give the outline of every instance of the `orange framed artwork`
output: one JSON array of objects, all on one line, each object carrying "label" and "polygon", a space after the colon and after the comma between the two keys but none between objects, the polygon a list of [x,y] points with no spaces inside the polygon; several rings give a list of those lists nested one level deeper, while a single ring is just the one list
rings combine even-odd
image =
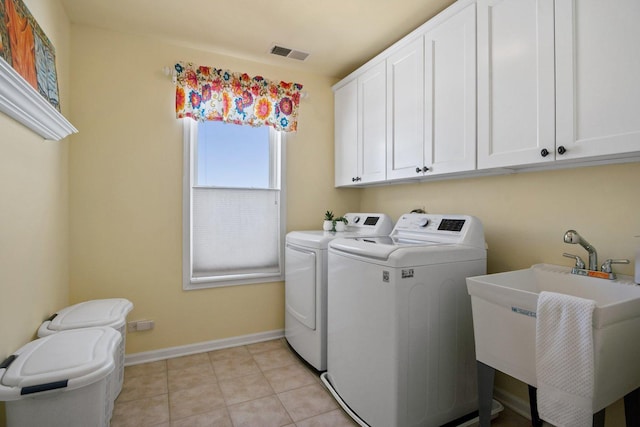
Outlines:
[{"label": "orange framed artwork", "polygon": [[5,61],[54,107],[60,112],[57,75],[55,64],[55,51],[53,46],[25,5],[22,0],[0,0],[0,58]]}]

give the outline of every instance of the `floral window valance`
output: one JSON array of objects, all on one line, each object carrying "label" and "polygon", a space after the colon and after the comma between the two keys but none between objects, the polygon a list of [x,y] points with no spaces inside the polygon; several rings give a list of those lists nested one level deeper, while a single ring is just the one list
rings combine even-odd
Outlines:
[{"label": "floral window valance", "polygon": [[297,118],[302,84],[282,82],[278,84],[259,76],[251,77],[244,73],[237,73],[205,66],[196,66],[190,63],[177,63],[175,67],[176,73],[176,118],[188,117],[201,121],[222,121],[236,124],[256,126],[269,125],[280,131],[292,132],[297,130]]}]

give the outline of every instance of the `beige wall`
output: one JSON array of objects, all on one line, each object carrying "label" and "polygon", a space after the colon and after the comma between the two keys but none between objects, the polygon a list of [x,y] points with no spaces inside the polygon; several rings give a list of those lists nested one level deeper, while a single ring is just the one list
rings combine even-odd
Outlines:
[{"label": "beige wall", "polygon": [[[528,267],[532,264],[543,262],[570,266],[572,260],[562,257],[563,252],[578,254],[586,259],[588,253],[578,245],[568,245],[563,242],[564,231],[574,228],[597,249],[600,261],[609,258],[634,258],[635,248],[638,243],[634,236],[640,234],[640,201],[638,184],[640,180],[640,163],[625,164],[474,178],[368,188],[363,190],[361,208],[365,210],[382,210],[391,215],[394,219],[416,207],[424,207],[430,213],[459,213],[475,215],[482,220],[488,245],[488,271],[492,273]],[[632,264],[615,266],[615,271],[632,275],[634,270]]]},{"label": "beige wall", "polygon": [[72,33],[73,120],[80,133],[74,137],[70,149],[71,275],[70,295],[72,302],[105,297],[123,297],[131,300],[135,307],[128,319],[154,319],[156,324],[155,330],[129,334],[126,352],[134,353],[280,329],[284,327],[284,288],[282,283],[274,283],[192,291],[182,291],[182,124],[174,117],[174,85],[161,69],[180,60],[261,75],[269,79],[295,81],[303,84],[308,96],[300,107],[299,131],[287,139],[287,229],[320,228],[324,210],[331,209],[341,212],[358,208],[358,192],[333,189],[333,98],[330,79],[176,46],[161,41],[73,25]]},{"label": "beige wall", "polygon": [[[47,142],[27,128],[0,113],[0,292],[3,296],[0,301],[0,361],[35,337],[35,332],[43,320],[56,310],[68,304],[68,153],[67,142]],[[44,0],[24,0],[26,4],[56,49],[56,60],[62,109],[65,116],[69,110],[69,56],[70,26],[65,13],[58,1]],[[0,403],[0,426],[4,425],[3,405]]]},{"label": "beige wall", "polygon": [[[640,163],[581,168],[558,171],[534,172],[499,176],[369,188],[363,190],[361,210],[385,211],[394,218],[417,207],[424,207],[430,213],[458,213],[475,215],[482,220],[488,245],[488,272],[492,273],[524,268],[536,263],[548,263],[571,266],[572,261],[561,256],[563,252],[578,254],[586,260],[587,252],[579,246],[563,244],[563,233],[569,229],[575,229],[597,249],[600,261],[609,258],[633,258],[637,240],[633,236],[640,234]],[[496,385],[528,401],[526,385],[505,375],[497,375]],[[624,426],[621,403],[619,401],[607,414],[607,426]],[[615,265],[615,272],[633,275],[633,265]]]},{"label": "beige wall", "polygon": [[[7,116],[0,114],[0,292],[4,296],[0,300],[0,323],[3,327],[0,342],[0,358],[4,358],[32,339],[40,323],[54,311],[67,303],[68,275],[68,236],[67,142],[49,142]],[[58,2],[32,0],[25,2],[56,48],[57,66],[63,112],[69,111],[68,82],[69,23]]]}]

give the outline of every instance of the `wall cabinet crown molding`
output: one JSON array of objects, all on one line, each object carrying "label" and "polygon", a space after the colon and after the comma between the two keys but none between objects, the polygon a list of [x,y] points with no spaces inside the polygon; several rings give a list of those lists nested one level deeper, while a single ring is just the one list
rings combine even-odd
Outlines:
[{"label": "wall cabinet crown molding", "polygon": [[4,59],[0,58],[0,111],[21,123],[45,139],[58,141],[73,133],[79,132],[72,124],[18,74]]}]

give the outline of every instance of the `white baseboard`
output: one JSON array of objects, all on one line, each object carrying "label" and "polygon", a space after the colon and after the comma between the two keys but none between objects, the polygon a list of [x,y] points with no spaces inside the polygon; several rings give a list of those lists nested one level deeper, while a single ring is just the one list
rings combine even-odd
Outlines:
[{"label": "white baseboard", "polygon": [[513,411],[531,421],[530,406],[528,400],[526,401],[515,395],[501,388],[495,387],[494,390],[494,398]]},{"label": "white baseboard", "polygon": [[[530,406],[528,399],[524,400],[517,396],[500,388],[495,387],[494,390],[494,398],[500,402],[514,412],[524,417],[529,420],[531,420]],[[543,421],[543,427],[554,427],[545,421]]]},{"label": "white baseboard", "polygon": [[125,366],[134,365],[183,356],[249,344],[276,339],[284,337],[284,330],[274,330],[260,333],[204,342],[182,346],[172,347],[156,350],[125,355]]}]

